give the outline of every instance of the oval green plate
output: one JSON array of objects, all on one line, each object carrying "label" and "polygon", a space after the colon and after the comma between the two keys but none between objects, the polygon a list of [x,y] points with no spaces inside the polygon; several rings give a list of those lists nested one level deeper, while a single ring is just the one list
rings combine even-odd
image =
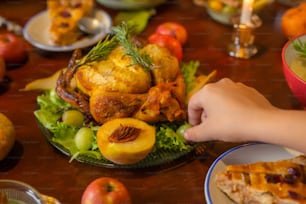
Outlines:
[{"label": "oval green plate", "polygon": [[[116,164],[104,158],[99,159],[95,159],[84,155],[79,155],[73,160],[78,160],[76,161],[100,167],[115,168],[119,168],[132,169],[153,167],[170,168],[177,167],[191,161],[199,156],[205,154],[205,143],[198,143],[191,146],[193,147],[189,150],[177,152],[164,150],[162,151],[155,151],[148,154],[146,158],[137,163],[128,165],[122,165]],[[62,153],[70,157],[72,157],[71,153],[67,149],[61,145],[53,141],[52,138],[53,137],[52,133],[37,120],[38,125],[43,134],[46,138],[48,142]]]}]

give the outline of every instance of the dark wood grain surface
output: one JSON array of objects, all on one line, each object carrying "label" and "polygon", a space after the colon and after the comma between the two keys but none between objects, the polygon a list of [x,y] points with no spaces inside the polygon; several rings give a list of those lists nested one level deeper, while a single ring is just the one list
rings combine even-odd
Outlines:
[{"label": "dark wood grain surface", "polygon": [[[135,204],[187,204],[205,203],[204,190],[204,182],[207,171],[212,163],[221,153],[238,144],[224,143],[220,142],[209,146],[209,153],[199,158],[191,160],[176,168],[161,167],[137,170],[111,169],[93,166],[75,161],[69,164],[69,158],[50,145],[42,134],[37,125],[33,112],[36,107],[36,98],[39,92],[24,92],[20,91],[27,83],[39,78],[48,76],[67,65],[71,52],[62,53],[41,51],[24,41],[27,47],[28,57],[27,61],[19,67],[8,70],[6,75],[7,87],[1,87],[0,98],[0,111],[9,117],[14,123],[17,133],[17,140],[12,152],[6,160],[0,162],[0,179],[11,179],[23,181],[31,185],[44,194],[55,196],[64,204],[73,204],[80,203],[81,195],[85,188],[93,179],[103,176],[115,177],[122,181],[127,187]],[[141,34],[145,39],[149,34],[153,33],[159,23],[167,21],[175,21],[181,23],[187,28],[189,36],[188,41],[184,48],[184,61],[197,60],[201,61],[200,72],[207,74],[216,68],[217,72],[216,79],[227,77],[254,87],[262,93],[275,105],[282,108],[295,109],[300,109],[300,105],[293,96],[287,85],[282,72],[281,49],[287,39],[282,33],[280,27],[280,20],[283,13],[288,7],[281,5],[276,2],[266,7],[259,15],[263,22],[262,26],[255,30],[255,43],[259,49],[259,53],[250,59],[244,60],[229,57],[225,50],[233,31],[233,27],[220,24],[211,19],[203,8],[194,5],[191,0],[169,0],[169,2],[157,8],[157,13],[152,17],[146,30]],[[0,15],[23,25],[34,15],[47,8],[45,1],[23,0],[5,0],[0,2]],[[97,7],[105,9],[113,18],[118,12],[97,5]]]}]

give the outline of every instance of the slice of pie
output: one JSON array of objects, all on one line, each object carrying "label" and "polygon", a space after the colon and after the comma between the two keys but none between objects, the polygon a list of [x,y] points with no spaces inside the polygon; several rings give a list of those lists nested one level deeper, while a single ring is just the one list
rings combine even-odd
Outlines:
[{"label": "slice of pie", "polygon": [[217,187],[223,192],[232,200],[237,203],[268,204],[306,204],[306,156],[301,155],[291,159],[272,162],[259,162],[250,164],[234,165],[228,165],[225,171],[217,173],[215,180]]},{"label": "slice of pie", "polygon": [[62,46],[71,44],[75,42],[82,37],[82,32],[78,28],[77,24],[80,18],[84,16],[90,15],[94,6],[94,0],[47,0],[47,7],[51,25],[50,24],[49,31],[49,38],[52,44],[58,45]]}]

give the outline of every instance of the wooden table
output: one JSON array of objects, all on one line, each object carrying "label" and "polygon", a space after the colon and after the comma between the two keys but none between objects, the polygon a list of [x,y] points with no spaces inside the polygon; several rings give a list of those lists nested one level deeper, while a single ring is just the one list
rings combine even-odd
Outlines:
[{"label": "wooden table", "polygon": [[[0,99],[0,111],[9,117],[14,123],[17,133],[16,145],[8,158],[0,163],[0,179],[11,179],[23,181],[31,185],[44,194],[55,196],[64,204],[73,204],[80,203],[82,192],[91,181],[100,176],[108,176],[117,178],[125,184],[130,192],[133,203],[146,204],[187,204],[205,203],[204,190],[204,182],[206,174],[210,166],[217,156],[237,144],[225,143],[220,142],[213,145],[206,156],[190,161],[179,167],[170,169],[159,168],[136,170],[112,169],[97,167],[75,161],[69,164],[69,158],[51,146],[38,128],[33,112],[36,107],[36,98],[39,92],[24,92],[20,91],[27,83],[38,78],[49,76],[57,70],[66,66],[68,61],[71,56],[71,52],[62,53],[42,51],[25,42],[28,53],[28,59],[25,64],[17,68],[8,70],[6,76],[10,82],[7,90],[1,88]],[[255,43],[259,49],[259,54],[247,60],[229,57],[226,51],[233,30],[232,26],[228,26],[220,24],[211,19],[203,8],[194,5],[191,0],[171,0],[167,3],[157,8],[157,13],[151,19],[147,28],[142,34],[145,38],[154,31],[158,24],[167,21],[176,21],[186,26],[189,36],[188,41],[184,48],[184,61],[197,60],[201,62],[200,73],[208,73],[215,69],[218,71],[216,79],[228,77],[236,81],[241,81],[257,89],[262,93],[275,105],[282,108],[294,108],[299,110],[300,106],[288,88],[282,72],[281,49],[286,40],[280,29],[280,20],[283,13],[288,7],[275,3],[268,6],[259,14],[263,22],[262,26],[255,30]],[[17,0],[13,1],[1,1],[0,6],[0,14],[5,17],[18,23],[24,25],[32,16],[46,8],[46,3],[42,1],[26,0]],[[104,8],[113,18],[117,12],[110,9]],[[100,4],[96,6],[102,8]]]}]

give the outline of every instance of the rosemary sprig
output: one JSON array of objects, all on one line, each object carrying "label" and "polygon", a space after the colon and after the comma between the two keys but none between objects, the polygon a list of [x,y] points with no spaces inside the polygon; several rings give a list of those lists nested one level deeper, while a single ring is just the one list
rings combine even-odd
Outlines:
[{"label": "rosemary sprig", "polygon": [[117,39],[112,38],[111,35],[107,35],[105,39],[102,41],[100,40],[86,55],[78,64],[78,66],[81,66],[85,64],[88,64],[95,61],[99,61],[107,58],[107,57],[114,48],[118,45],[118,41],[115,40]]},{"label": "rosemary sprig", "polygon": [[148,70],[152,69],[153,67],[152,63],[149,57],[146,53],[140,53],[138,47],[133,43],[129,32],[128,31],[128,26],[127,24],[123,22],[122,24],[118,26],[113,28],[113,31],[116,33],[114,37],[119,41],[119,44],[125,48],[126,54],[132,58],[134,64],[138,64]]},{"label": "rosemary sprig", "polygon": [[99,42],[78,62],[77,66],[81,66],[85,64],[90,64],[91,62],[103,60],[107,58],[107,57],[116,46],[120,45],[124,47],[126,54],[132,58],[134,64],[138,64],[148,70],[152,69],[153,67],[152,63],[149,57],[146,53],[140,53],[140,52],[137,46],[132,42],[130,34],[128,30],[128,27],[126,23],[122,23],[121,25],[112,28],[112,34],[108,34],[104,40]]},{"label": "rosemary sprig", "polygon": [[297,39],[293,41],[293,46],[296,51],[299,52],[300,57],[306,58],[306,43],[304,43],[299,39]]}]

